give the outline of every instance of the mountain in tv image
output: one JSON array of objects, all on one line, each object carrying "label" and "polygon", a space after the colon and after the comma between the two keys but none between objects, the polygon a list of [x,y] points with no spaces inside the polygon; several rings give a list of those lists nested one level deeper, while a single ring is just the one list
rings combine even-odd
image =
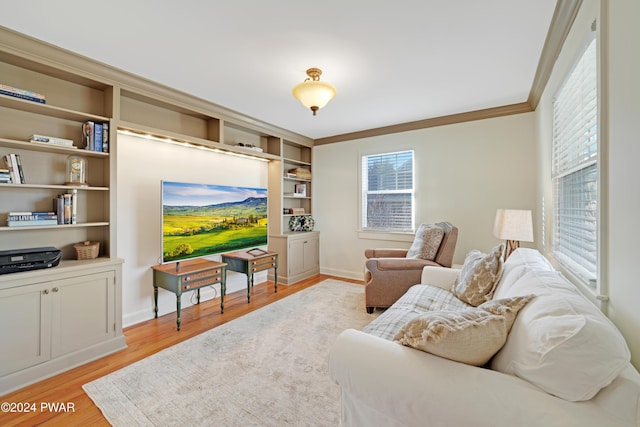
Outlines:
[{"label": "mountain in tv image", "polygon": [[170,262],[267,245],[267,204],[266,189],[198,184],[163,182],[163,228],[162,244],[163,262]]}]

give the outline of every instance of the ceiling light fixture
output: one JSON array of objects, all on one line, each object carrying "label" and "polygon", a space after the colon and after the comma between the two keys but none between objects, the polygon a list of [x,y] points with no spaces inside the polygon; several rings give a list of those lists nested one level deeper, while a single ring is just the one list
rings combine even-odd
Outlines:
[{"label": "ceiling light fixture", "polygon": [[303,105],[312,110],[314,117],[318,110],[326,105],[330,100],[334,98],[336,94],[336,90],[334,86],[326,82],[322,82],[319,80],[322,72],[319,68],[310,68],[305,71],[309,77],[303,82],[295,86],[292,91],[294,97],[300,101]]}]

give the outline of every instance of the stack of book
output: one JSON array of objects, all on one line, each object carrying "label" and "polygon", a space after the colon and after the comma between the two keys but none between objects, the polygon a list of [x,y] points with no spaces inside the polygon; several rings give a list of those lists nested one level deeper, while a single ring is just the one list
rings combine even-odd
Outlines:
[{"label": "stack of book", "polygon": [[34,134],[29,137],[29,141],[32,143],[47,144],[65,147],[68,148],[78,148],[73,145],[73,140],[61,138]]},{"label": "stack of book", "polygon": [[8,169],[0,169],[0,184],[10,184],[12,183],[10,170]]},{"label": "stack of book", "polygon": [[83,124],[83,143],[86,150],[108,153],[109,151],[109,123],[101,123],[92,121],[88,121]]},{"label": "stack of book", "polygon": [[28,226],[49,226],[58,224],[58,218],[55,212],[33,212],[29,211],[27,212],[9,212],[7,220],[7,225],[11,227]]},{"label": "stack of book", "polygon": [[4,163],[8,171],[11,178],[11,182],[15,184],[22,184],[26,183],[22,166],[21,160],[19,154],[15,154],[11,153],[3,156]]},{"label": "stack of book", "polygon": [[41,94],[34,92],[26,90],[3,84],[0,84],[0,94],[14,97],[30,101],[44,104],[46,103],[45,96]]},{"label": "stack of book", "polygon": [[75,188],[67,193],[59,194],[57,198],[53,199],[53,209],[57,215],[57,224],[76,224],[77,208],[77,199],[78,193]]}]

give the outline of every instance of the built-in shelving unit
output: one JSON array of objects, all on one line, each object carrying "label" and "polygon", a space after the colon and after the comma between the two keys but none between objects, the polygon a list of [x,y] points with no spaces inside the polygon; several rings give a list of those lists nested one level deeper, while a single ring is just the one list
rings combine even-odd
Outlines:
[{"label": "built-in shelving unit", "polygon": [[[0,353],[0,394],[122,348],[126,345],[122,332],[122,263],[117,254],[116,210],[118,142],[118,130],[148,135],[186,144],[269,161],[269,248],[280,253],[282,283],[287,284],[318,271],[318,233],[293,233],[287,228],[291,215],[283,213],[285,208],[304,208],[306,216],[312,214],[312,179],[286,176],[287,170],[299,167],[311,170],[313,140],[209,102],[55,47],[4,28],[0,28],[0,83],[45,95],[45,104],[0,94],[0,155],[12,153],[21,155],[26,184],[0,184],[0,250],[52,246],[61,249],[63,258],[59,266],[48,269],[0,275],[0,322],[13,327],[0,330],[0,342],[13,351]],[[78,194],[77,223],[67,225],[6,227],[7,212],[15,211],[51,211],[54,197],[73,188]],[[109,124],[110,136],[108,154],[83,150],[82,124],[89,120]],[[71,155],[80,155],[88,161],[88,186],[65,186],[66,159]],[[100,256],[92,260],[77,260],[73,245],[87,240],[100,242]],[[75,149],[27,142],[32,133],[73,140]],[[284,194],[294,192],[296,184],[306,184],[306,195],[298,198]],[[62,306],[71,314],[59,313]]]},{"label": "built-in shelving unit", "polygon": [[[63,259],[57,267],[0,275],[0,322],[7,326],[0,331],[0,342],[9,350],[0,354],[0,395],[58,372],[126,347],[122,329],[121,295],[122,279],[121,260],[110,250],[115,239],[114,208],[115,159],[111,154],[83,150],[82,125],[88,120],[110,124],[113,113],[113,86],[84,74],[71,71],[63,64],[55,64],[32,52],[21,50],[20,46],[29,47],[31,42],[3,30],[0,45],[0,83],[46,95],[46,104],[0,94],[0,157],[10,153],[19,154],[24,173],[25,183],[0,184],[0,251],[52,246],[61,250]],[[77,192],[77,218],[74,224],[40,226],[7,226],[8,212],[53,211],[53,199],[72,190]],[[88,186],[66,186],[66,159],[72,155],[81,155],[88,163]],[[99,241],[101,245],[99,258],[90,260],[78,260],[73,245],[85,241]],[[75,148],[28,142],[33,133],[72,140]],[[17,46],[7,44],[16,40]]]}]

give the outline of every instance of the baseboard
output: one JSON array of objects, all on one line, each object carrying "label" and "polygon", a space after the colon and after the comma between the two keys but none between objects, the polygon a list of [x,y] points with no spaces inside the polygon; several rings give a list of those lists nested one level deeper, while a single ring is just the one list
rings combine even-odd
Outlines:
[{"label": "baseboard", "polygon": [[64,355],[48,361],[4,376],[0,378],[0,396],[4,395],[21,388],[35,383],[85,364],[121,350],[127,347],[124,335],[120,335],[86,348],[70,353]]},{"label": "baseboard", "polygon": [[364,271],[357,271],[357,272],[346,270],[337,269],[321,267],[320,269],[320,273],[323,274],[340,277],[353,280],[357,280],[364,281]]}]

